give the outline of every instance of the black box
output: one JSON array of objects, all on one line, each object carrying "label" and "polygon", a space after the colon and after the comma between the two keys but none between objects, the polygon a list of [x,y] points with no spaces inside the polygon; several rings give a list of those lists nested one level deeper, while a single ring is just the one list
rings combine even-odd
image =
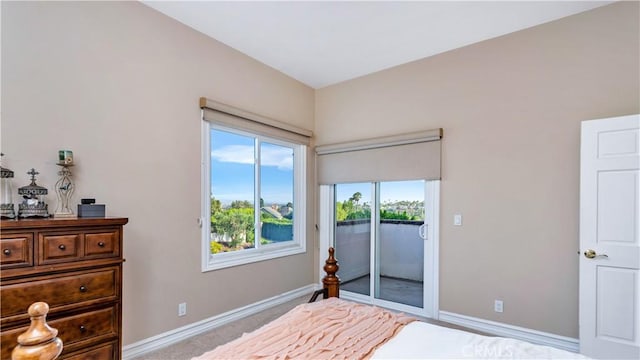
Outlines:
[{"label": "black box", "polygon": [[78,204],[77,211],[77,217],[105,217],[105,204]]}]

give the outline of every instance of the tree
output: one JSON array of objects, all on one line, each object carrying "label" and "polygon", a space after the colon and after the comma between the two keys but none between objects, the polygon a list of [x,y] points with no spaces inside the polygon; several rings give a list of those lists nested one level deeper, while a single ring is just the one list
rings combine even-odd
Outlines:
[{"label": "tree", "polygon": [[[254,230],[254,210],[253,206],[249,201],[243,200],[237,200],[232,202],[230,208],[224,209],[220,201],[212,197],[211,202],[211,232],[220,235],[226,235],[230,242],[225,245],[224,241],[218,245],[211,245],[211,251],[214,253],[235,249],[241,246],[253,246],[255,237]],[[220,248],[224,245],[224,249]]]},{"label": "tree", "polygon": [[353,200],[351,197],[349,200],[345,200],[342,204],[343,209],[347,212],[345,213],[350,213],[354,211],[354,207]]},{"label": "tree", "polygon": [[339,202],[336,202],[336,212],[335,217],[336,215],[336,221],[342,221],[346,220],[348,214],[347,210],[345,210],[343,203]]},{"label": "tree", "polygon": [[346,219],[349,220],[367,219],[371,219],[371,213],[370,209],[363,209],[361,210],[353,211],[348,213]]},{"label": "tree", "polygon": [[231,238],[230,247],[235,248],[243,244],[247,244],[252,245],[255,238],[254,229],[254,221],[253,208],[231,208],[233,209],[224,210],[216,214],[212,214],[211,224],[212,224],[211,232],[222,235],[225,234]]},{"label": "tree", "polygon": [[355,192],[357,193],[354,193],[351,199],[356,203],[356,207],[358,205],[361,198],[362,198],[362,194],[359,192]]},{"label": "tree", "polygon": [[249,208],[253,209],[253,204],[250,202],[246,200],[233,200],[230,207],[233,209],[240,209]]},{"label": "tree", "polygon": [[216,199],[212,195],[211,200],[211,213],[214,214],[218,212],[222,211],[221,201]]}]

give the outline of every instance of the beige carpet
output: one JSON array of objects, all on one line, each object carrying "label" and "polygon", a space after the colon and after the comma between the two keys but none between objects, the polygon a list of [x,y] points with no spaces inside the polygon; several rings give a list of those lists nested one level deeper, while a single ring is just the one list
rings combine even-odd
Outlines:
[{"label": "beige carpet", "polygon": [[310,295],[298,298],[250,316],[219,327],[215,329],[159,350],[135,358],[135,360],[183,360],[198,356],[205,352],[213,349],[217,346],[223,344],[240,337],[243,333],[252,331],[277,318],[298,305],[307,302],[311,296]]},{"label": "beige carpet", "polygon": [[[275,319],[300,304],[307,302],[311,296],[310,294],[263,311],[251,316],[238,320],[210,331],[148,354],[143,355],[135,358],[135,360],[187,360],[200,355],[207,351],[211,350],[217,346],[226,343],[239,337],[246,332],[250,332]],[[485,334],[454,325],[428,319],[420,319],[427,322],[447,327],[459,329],[485,335]]]}]

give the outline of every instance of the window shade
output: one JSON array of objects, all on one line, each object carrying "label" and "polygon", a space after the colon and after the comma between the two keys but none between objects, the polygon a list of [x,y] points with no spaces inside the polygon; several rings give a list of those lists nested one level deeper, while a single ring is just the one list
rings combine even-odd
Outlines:
[{"label": "window shade", "polygon": [[312,135],[312,131],[304,129],[256,114],[246,111],[212,100],[202,97],[200,100],[200,107],[203,111],[203,120],[229,127],[287,141],[308,146]]},{"label": "window shade", "polygon": [[418,179],[423,179],[427,180],[440,179],[441,149],[442,128],[418,133],[408,134],[367,140],[320,146],[316,147],[318,180],[320,184],[331,184],[357,182],[392,181]]}]

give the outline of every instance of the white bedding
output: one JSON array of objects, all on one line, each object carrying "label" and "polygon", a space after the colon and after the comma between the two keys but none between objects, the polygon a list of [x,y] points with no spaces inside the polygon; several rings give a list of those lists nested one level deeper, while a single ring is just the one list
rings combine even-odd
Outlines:
[{"label": "white bedding", "polygon": [[407,325],[394,337],[375,351],[371,359],[505,359],[588,359],[582,355],[546,346],[536,345],[515,339],[483,336],[463,331],[443,327],[418,321],[415,321]]}]

